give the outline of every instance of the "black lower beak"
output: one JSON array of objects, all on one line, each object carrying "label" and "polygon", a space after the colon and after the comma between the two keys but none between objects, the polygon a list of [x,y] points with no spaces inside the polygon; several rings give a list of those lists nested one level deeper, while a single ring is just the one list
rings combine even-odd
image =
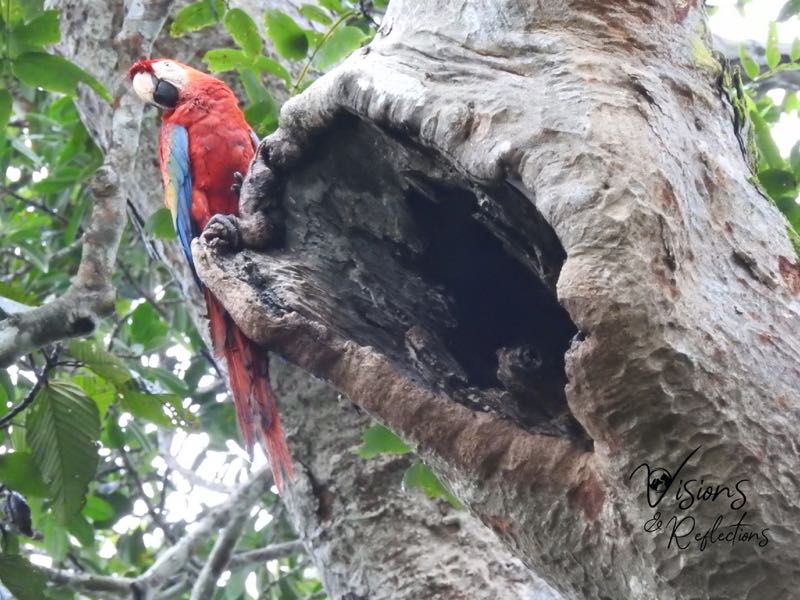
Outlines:
[{"label": "black lower beak", "polygon": [[164,80],[156,79],[156,84],[153,96],[153,101],[160,106],[166,108],[174,109],[177,105],[179,94],[178,88],[172,84]]}]

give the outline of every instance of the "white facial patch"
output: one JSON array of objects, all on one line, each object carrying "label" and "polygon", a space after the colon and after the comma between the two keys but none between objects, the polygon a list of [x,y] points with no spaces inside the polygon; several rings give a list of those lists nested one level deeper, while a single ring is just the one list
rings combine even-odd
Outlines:
[{"label": "white facial patch", "polygon": [[184,68],[173,62],[165,60],[152,63],[153,72],[157,78],[168,82],[172,84],[180,90],[187,84],[187,74]]},{"label": "white facial patch", "polygon": [[135,75],[132,82],[133,89],[142,100],[148,103],[152,103],[155,89],[155,83],[151,74],[146,72],[140,72]]}]

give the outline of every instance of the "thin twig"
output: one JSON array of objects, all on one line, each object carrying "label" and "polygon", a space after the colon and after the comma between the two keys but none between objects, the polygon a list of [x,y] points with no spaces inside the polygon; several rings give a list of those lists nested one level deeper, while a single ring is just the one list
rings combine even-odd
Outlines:
[{"label": "thin twig", "polygon": [[106,348],[107,351],[112,351],[116,338],[124,325],[127,321],[133,314],[137,308],[133,308],[117,320],[111,332],[109,337],[109,341]]},{"label": "thin twig", "polygon": [[[43,353],[45,357],[45,363],[38,372],[34,369],[36,380],[31,388],[23,399],[16,405],[11,408],[7,414],[0,418],[0,429],[8,427],[16,416],[22,412],[32,404],[41,390],[46,384],[49,373],[59,361],[57,359],[59,351],[58,347],[54,349],[52,354]],[[29,359],[33,367],[35,367],[33,357],[29,355]]]},{"label": "thin twig", "polygon": [[181,567],[187,564],[197,550],[213,533],[221,525],[230,521],[234,515],[247,514],[259,497],[267,491],[272,483],[268,468],[263,468],[252,475],[251,479],[234,490],[223,503],[209,511],[196,525],[194,529],[158,557],[156,561],[139,580],[139,585],[151,589],[158,589],[164,585],[169,577],[179,571]]},{"label": "thin twig", "polygon": [[168,321],[170,320],[169,316],[160,304],[151,293],[143,289],[138,282],[133,276],[123,261],[120,261],[118,267],[127,281],[142,298],[155,309],[164,320]]},{"label": "thin twig", "polygon": [[4,185],[0,185],[0,192],[12,197],[17,200],[27,205],[46,213],[63,224],[65,225],[69,223],[69,220],[61,214],[50,208],[40,201],[24,197],[8,187]]},{"label": "thin twig", "polygon": [[145,504],[150,515],[154,523],[163,530],[164,535],[171,544],[175,544],[177,540],[169,527],[164,521],[161,514],[154,507],[150,499],[145,492],[142,482],[136,469],[134,468],[129,456],[123,446],[119,450],[126,469],[131,478],[132,478],[141,498]]},{"label": "thin twig", "polygon": [[304,552],[304,547],[300,539],[287,542],[274,544],[261,548],[236,554],[230,559],[229,568],[234,569],[257,563],[265,563],[265,562]]},{"label": "thin twig", "polygon": [[307,74],[318,52],[338,27],[348,19],[356,15],[355,11],[350,10],[341,15],[330,27],[313,50],[302,69],[290,91],[291,95],[295,95]]}]

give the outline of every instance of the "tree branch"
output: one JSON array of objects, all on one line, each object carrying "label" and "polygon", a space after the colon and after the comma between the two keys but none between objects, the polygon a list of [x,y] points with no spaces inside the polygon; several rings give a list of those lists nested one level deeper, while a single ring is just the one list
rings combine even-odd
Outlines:
[{"label": "tree branch", "polygon": [[273,544],[262,548],[237,554],[231,557],[228,566],[232,569],[243,567],[255,563],[262,563],[267,561],[285,557],[304,551],[303,543],[298,539],[293,541]]},{"label": "tree branch", "polygon": [[137,585],[142,588],[157,589],[164,585],[171,576],[180,571],[197,550],[221,525],[242,514],[249,514],[250,509],[261,495],[267,491],[272,483],[268,468],[262,468],[251,476],[249,480],[234,490],[226,501],[213,509],[197,523],[196,527],[160,556],[147,572],[137,579]]},{"label": "tree branch", "polygon": [[131,578],[116,576],[106,576],[74,572],[41,566],[37,566],[45,575],[51,583],[63,586],[75,591],[88,594],[103,593],[115,594],[119,597],[125,597],[130,593],[136,580]]},{"label": "tree branch", "polygon": [[[113,109],[104,104],[99,107],[110,119],[109,135],[97,142],[107,153],[105,164],[95,174],[91,187],[95,200],[88,227],[84,235],[83,252],[77,275],[66,293],[54,301],[21,315],[16,315],[0,323],[0,367],[12,364],[23,354],[49,343],[68,338],[90,335],[101,319],[114,311],[114,290],[111,280],[126,214],[127,200],[121,188],[118,173],[123,172],[134,164],[144,106],[125,91],[120,96]],[[167,17],[170,2],[166,0],[150,0],[132,4],[114,41],[124,65],[144,54],[148,54],[153,42],[160,32]],[[119,86],[124,75],[115,72],[115,85]]]},{"label": "tree branch", "polygon": [[[226,501],[212,509],[196,523],[196,527],[163,553],[149,569],[137,578],[113,577],[73,572],[49,568],[42,568],[49,581],[76,591],[89,594],[105,593],[124,598],[133,591],[141,593],[159,590],[184,570],[201,545],[223,524],[229,523],[216,543],[200,576],[210,580],[213,587],[226,564],[244,565],[252,562],[250,555],[258,557],[285,555],[297,548],[294,542],[267,547],[231,558],[231,553],[253,506],[272,484],[269,468],[263,468],[252,474],[250,479],[232,491]],[[184,589],[185,580],[174,584],[175,592]]]},{"label": "tree branch", "polygon": [[212,597],[218,579],[230,561],[234,549],[249,518],[249,511],[242,511],[234,516],[229,525],[224,528],[218,537],[193,587],[190,600],[201,600]]},{"label": "tree branch", "polygon": [[107,161],[96,173],[91,185],[95,200],[89,226],[84,237],[83,252],[77,274],[70,287],[64,295],[47,304],[23,313],[11,316],[0,323],[0,366],[7,366],[14,363],[19,357],[44,345],[68,338],[88,335],[94,331],[100,319],[114,311],[114,291],[111,278],[125,217],[125,206],[124,197],[119,188],[117,174]]}]

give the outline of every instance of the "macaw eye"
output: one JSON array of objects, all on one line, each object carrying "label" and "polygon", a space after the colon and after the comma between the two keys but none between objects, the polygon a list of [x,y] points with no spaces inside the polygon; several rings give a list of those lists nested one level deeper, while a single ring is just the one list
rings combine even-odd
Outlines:
[{"label": "macaw eye", "polygon": [[153,100],[160,105],[169,108],[175,108],[177,104],[179,93],[178,88],[172,84],[164,80],[159,80],[153,94]]}]

